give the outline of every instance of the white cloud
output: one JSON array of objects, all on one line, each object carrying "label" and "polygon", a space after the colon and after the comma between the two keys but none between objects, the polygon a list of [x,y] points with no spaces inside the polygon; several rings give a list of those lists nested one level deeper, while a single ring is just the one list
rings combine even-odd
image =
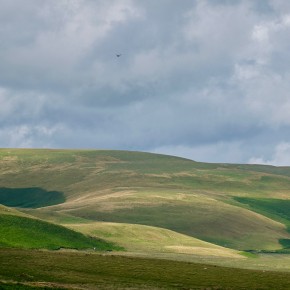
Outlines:
[{"label": "white cloud", "polygon": [[[149,150],[185,156],[202,161],[229,162],[246,162],[253,156],[262,156],[264,160],[276,160],[270,155],[277,142],[289,143],[290,111],[289,35],[290,25],[290,4],[280,0],[260,2],[249,1],[172,0],[168,1],[92,0],[69,0],[49,1],[26,0],[25,4],[18,0],[2,0],[0,15],[0,145],[18,147],[24,146],[37,147],[95,147],[120,149]],[[116,59],[115,52],[123,55]]]},{"label": "white cloud", "polygon": [[269,40],[269,31],[268,27],[260,24],[261,25],[255,25],[253,29],[252,36],[253,39],[258,41],[261,42],[268,42]]},{"label": "white cloud", "polygon": [[44,124],[37,125],[25,124],[19,124],[21,125],[16,125],[3,128],[0,128],[0,138],[2,141],[2,147],[21,148],[30,148],[34,147],[41,148],[53,148],[58,147],[54,141],[56,137],[65,133],[67,129],[61,124],[48,125]]},{"label": "white cloud", "polygon": [[[125,23],[129,20],[141,17],[141,13],[129,0],[115,1],[70,1],[60,0],[58,1],[44,1],[43,5],[39,5],[38,1],[31,1],[32,11],[24,11],[28,13],[21,17],[26,20],[21,22],[17,19],[8,19],[2,22],[1,42],[6,44],[2,50],[0,58],[2,65],[6,70],[5,79],[10,82],[18,82],[23,86],[28,85],[45,89],[47,85],[51,88],[51,86],[63,86],[67,88],[86,82],[87,77],[90,81],[93,73],[99,73],[90,69],[99,65],[95,64],[101,61],[99,57],[92,59],[83,67],[82,63],[89,56],[94,53],[94,51],[110,34],[113,29]],[[19,31],[24,31],[27,38],[20,42],[11,38],[11,34],[20,35]],[[29,13],[37,14],[38,18],[32,20],[34,24],[33,26],[29,21]],[[14,8],[18,9],[19,1],[12,1]],[[35,29],[34,27],[40,27],[42,29]],[[111,55],[115,52],[112,48]],[[23,80],[27,81],[23,85]],[[84,67],[87,71],[83,71]]]},{"label": "white cloud", "polygon": [[256,65],[240,64],[236,64],[235,66],[234,79],[235,77],[238,81],[251,80],[252,80],[258,77],[260,73],[259,71],[259,67],[255,66]]},{"label": "white cloud", "polygon": [[204,144],[197,146],[187,146],[183,145],[171,146],[166,146],[152,149],[151,152],[158,153],[162,153],[170,155],[184,157],[195,161],[204,162],[227,163],[231,163],[233,159],[238,163],[243,160],[243,145],[239,142],[216,142],[218,143]]},{"label": "white cloud", "polygon": [[277,144],[271,157],[254,157],[250,158],[249,163],[252,164],[263,164],[281,166],[290,166],[290,143],[286,142],[284,142]]}]

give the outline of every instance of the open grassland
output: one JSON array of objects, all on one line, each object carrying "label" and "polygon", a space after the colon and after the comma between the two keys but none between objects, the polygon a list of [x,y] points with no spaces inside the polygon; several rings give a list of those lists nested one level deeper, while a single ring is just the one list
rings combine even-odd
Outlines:
[{"label": "open grassland", "polygon": [[203,241],[168,230],[164,229],[147,226],[128,224],[95,222],[85,224],[83,223],[66,225],[78,231],[110,241],[118,243],[126,249],[126,252],[118,252],[122,255],[154,258],[158,259],[175,260],[193,262],[239,268],[282,271],[286,271],[290,272],[290,255],[278,254],[269,254],[241,252],[207,243]]},{"label": "open grassland", "polygon": [[169,253],[192,254],[204,256],[209,256],[224,257],[242,259],[242,257],[237,251],[225,248],[193,238],[189,236],[183,235],[169,230],[148,226],[117,223],[109,223],[93,222],[95,223],[81,224],[70,224],[69,227],[75,230],[91,236],[99,237],[106,240],[116,243],[118,243],[130,252],[148,253],[152,254],[157,253]]},{"label": "open grassland", "polygon": [[0,250],[0,279],[3,281],[15,281],[32,283],[29,285],[52,285],[50,284],[65,286],[69,289],[73,287],[77,289],[290,289],[290,273],[229,268],[211,265],[153,259],[137,258],[119,256],[66,252],[55,253],[46,251],[16,250],[9,250]]},{"label": "open grassland", "polygon": [[289,232],[290,230],[290,198],[289,200],[262,198],[237,197],[234,198],[234,199],[244,204],[248,205],[249,208],[254,210],[271,218],[282,222],[287,225]]},{"label": "open grassland", "polygon": [[[245,205],[249,208],[257,212],[265,215],[286,225],[288,232],[290,232],[290,200],[275,199],[259,198],[237,197],[233,198]],[[280,243],[284,248],[281,250],[277,250],[280,252],[286,252],[290,253],[290,239],[280,239]]]},{"label": "open grassland", "polygon": [[16,209],[9,207],[4,206],[0,204],[0,215],[12,215],[22,217],[34,218],[34,217],[28,214],[26,214]]},{"label": "open grassland", "polygon": [[228,204],[221,201],[210,198],[204,195],[161,192],[147,192],[127,193],[120,197],[120,193],[112,196],[108,195],[97,203],[93,205],[87,205],[84,212],[82,207],[64,211],[86,219],[100,221],[130,223],[148,225],[165,228],[224,246],[239,249],[271,249],[280,248],[279,239],[287,239],[289,235],[286,231],[284,225],[246,209]]},{"label": "open grassland", "polygon": [[[26,213],[61,223],[96,221],[103,222],[120,222],[155,226],[168,229],[223,246],[244,250],[276,250],[284,247],[281,241],[290,239],[290,235],[283,220],[274,219],[270,216],[246,206],[234,199],[234,197],[290,199],[290,168],[254,165],[208,164],[170,156],[137,152],[95,150],[45,150],[1,149],[0,154],[0,187],[6,191],[1,203],[8,204],[7,192],[20,192],[33,188],[41,191],[49,200],[49,193],[62,193],[57,205],[47,206],[34,204],[34,209],[26,209]],[[31,200],[26,200],[23,204],[31,204]]]},{"label": "open grassland", "polygon": [[1,184],[7,188],[13,188],[14,184],[19,188],[38,187],[50,191],[64,192],[66,199],[78,193],[80,187],[84,193],[96,189],[119,189],[123,187],[136,188],[150,188],[155,187],[169,189],[207,189],[214,193],[239,193],[255,195],[260,194],[265,196],[270,193],[272,197],[289,194],[290,172],[289,168],[278,168],[270,166],[261,166],[217,164],[200,163],[185,159],[169,156],[137,152],[98,150],[100,151],[70,150],[0,149],[0,162]]},{"label": "open grassland", "polygon": [[45,249],[58,249],[62,248],[79,249],[113,250],[122,249],[119,247],[115,246],[111,243],[87,236],[80,233],[58,225],[53,224],[33,218],[30,218],[22,215],[16,211],[2,206],[0,209],[0,247],[8,248],[11,247],[17,248],[38,249],[40,248]]},{"label": "open grassland", "polygon": [[[290,252],[290,168],[256,165],[208,164],[170,156],[137,152],[98,150],[48,150],[0,149],[0,204],[0,244],[0,289],[34,289],[31,287],[63,287],[67,289],[259,289],[290,289],[290,255],[284,254]],[[92,249],[112,251],[122,249],[127,251],[95,253]],[[37,249],[52,249],[67,248],[59,251],[30,250]],[[13,282],[25,283],[19,286]],[[87,249],[81,251],[67,249]]]}]

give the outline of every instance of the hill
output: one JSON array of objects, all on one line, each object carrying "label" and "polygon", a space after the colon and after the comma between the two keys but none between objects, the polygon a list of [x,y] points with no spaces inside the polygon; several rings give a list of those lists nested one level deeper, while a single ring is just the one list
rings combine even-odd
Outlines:
[{"label": "hill", "polygon": [[62,248],[79,249],[85,249],[108,250],[119,249],[110,243],[104,241],[89,237],[80,233],[61,226],[42,221],[19,212],[13,209],[2,206],[0,208],[0,247],[8,248],[15,247],[13,248],[34,249],[58,249]]},{"label": "hill", "polygon": [[70,224],[69,227],[75,230],[116,243],[118,243],[131,253],[149,253],[152,255],[155,253],[171,253],[186,254],[204,256],[242,259],[242,256],[237,251],[226,248],[202,241],[198,239],[184,235],[168,230],[149,226],[129,224],[101,222],[93,222],[95,223],[79,224]]},{"label": "hill", "polygon": [[[145,225],[164,228],[202,240],[235,249],[244,250],[275,250],[283,248],[290,238],[285,219],[270,213],[269,207],[264,207],[263,211],[244,202],[241,198],[277,200],[284,204],[290,196],[290,168],[255,165],[213,164],[196,162],[171,156],[138,152],[99,150],[88,150],[0,149],[0,199],[2,204],[11,205],[12,200],[18,200],[19,194],[27,192],[18,205],[26,213],[59,223],[98,222],[110,222]],[[51,198],[53,194],[57,197],[52,205]]]}]

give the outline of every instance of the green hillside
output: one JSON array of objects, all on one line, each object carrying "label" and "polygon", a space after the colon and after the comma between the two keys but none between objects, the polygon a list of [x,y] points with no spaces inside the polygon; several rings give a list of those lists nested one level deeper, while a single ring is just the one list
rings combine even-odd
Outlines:
[{"label": "green hillside", "polygon": [[33,218],[23,216],[16,211],[2,206],[0,209],[0,247],[9,248],[11,247],[29,249],[27,248],[40,249],[58,249],[62,248],[79,249],[86,249],[107,250],[118,249],[117,247],[110,243],[95,238],[91,238],[82,234],[58,225],[53,224]]},{"label": "green hillside", "polygon": [[290,200],[286,199],[286,200],[279,199],[261,198],[236,197],[235,197],[234,199],[244,204],[248,205],[248,206],[256,211],[266,215],[273,219],[278,220],[284,223],[288,226],[288,230],[290,230]]},{"label": "green hillside", "polygon": [[[212,164],[196,162],[171,156],[138,152],[99,150],[70,150],[0,149],[0,188],[6,192],[2,200],[7,204],[14,202],[21,196],[21,203],[13,205],[21,206],[21,210],[32,215],[59,223],[83,222],[109,222],[145,225],[160,227],[230,248],[245,250],[276,250],[285,247],[285,241],[290,239],[290,235],[287,231],[285,220],[268,214],[270,209],[259,211],[253,207],[248,206],[234,198],[258,198],[286,200],[290,198],[290,168],[259,165]],[[44,203],[51,202],[50,193],[59,193],[54,205]],[[33,190],[38,192],[37,199],[31,197]]]},{"label": "green hillside", "polygon": [[69,227],[75,230],[91,236],[99,237],[119,244],[125,248],[130,252],[139,253],[171,253],[197,255],[203,256],[228,258],[237,259],[241,259],[243,258],[237,251],[219,246],[199,240],[189,236],[184,235],[168,230],[149,226],[129,224],[100,222],[96,222],[92,223],[70,224]]}]

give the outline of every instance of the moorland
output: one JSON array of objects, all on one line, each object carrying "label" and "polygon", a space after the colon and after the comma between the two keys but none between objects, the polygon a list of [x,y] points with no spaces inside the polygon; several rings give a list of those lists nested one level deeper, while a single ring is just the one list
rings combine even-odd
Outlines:
[{"label": "moorland", "polygon": [[0,289],[33,289],[41,287],[59,289],[218,289],[290,289],[290,167],[279,167],[264,165],[202,163],[178,157],[141,152],[103,150],[0,149]]}]

